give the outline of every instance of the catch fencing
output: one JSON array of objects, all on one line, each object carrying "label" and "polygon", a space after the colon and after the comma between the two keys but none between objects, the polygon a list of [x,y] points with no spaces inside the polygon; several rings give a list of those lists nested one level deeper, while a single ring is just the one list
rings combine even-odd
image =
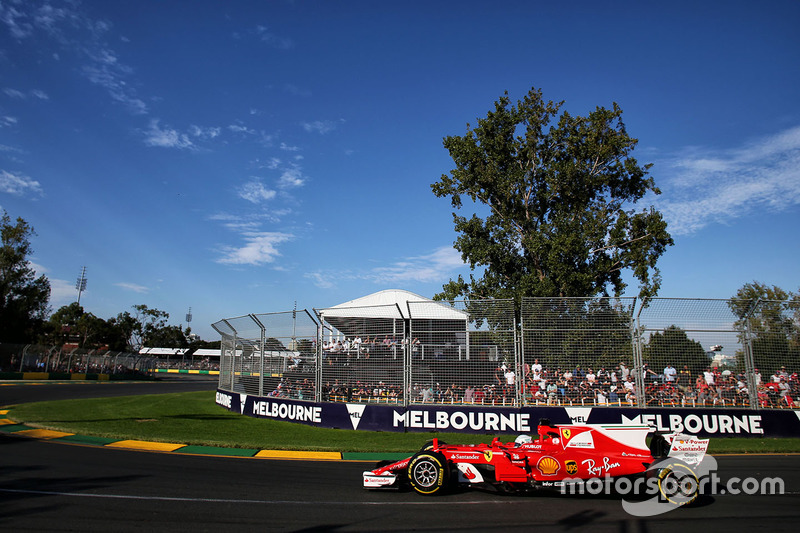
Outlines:
[{"label": "catch fencing", "polygon": [[0,372],[35,372],[57,374],[103,374],[116,375],[151,372],[155,367],[157,360],[152,357],[132,353],[62,346],[9,344],[1,343],[0,348]]},{"label": "catch fencing", "polygon": [[328,402],[410,405],[418,404],[506,406],[572,406],[782,408],[800,407],[800,384],[795,373],[800,365],[800,315],[796,304],[784,301],[742,300],[654,299],[643,302],[635,298],[525,298],[518,307],[511,300],[423,301],[361,307],[302,310],[243,316],[219,321],[212,325],[222,337],[219,389],[259,396]]}]

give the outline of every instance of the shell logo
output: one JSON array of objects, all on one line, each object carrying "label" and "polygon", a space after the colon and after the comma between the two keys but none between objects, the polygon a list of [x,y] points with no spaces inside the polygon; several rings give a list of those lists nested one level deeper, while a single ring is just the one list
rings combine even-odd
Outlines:
[{"label": "shell logo", "polygon": [[543,475],[547,476],[556,474],[560,468],[560,464],[557,460],[550,456],[544,456],[539,460],[537,464],[537,468],[541,473]]}]

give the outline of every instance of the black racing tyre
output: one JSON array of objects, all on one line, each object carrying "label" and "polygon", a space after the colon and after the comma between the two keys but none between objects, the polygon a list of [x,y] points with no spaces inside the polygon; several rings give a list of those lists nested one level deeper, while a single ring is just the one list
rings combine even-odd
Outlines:
[{"label": "black racing tyre", "polygon": [[410,486],[417,492],[424,495],[433,495],[443,493],[449,488],[450,483],[450,466],[443,454],[437,452],[423,451],[413,456],[409,463],[407,470],[408,481]]},{"label": "black racing tyre", "polygon": [[672,463],[660,470],[658,476],[658,484],[659,494],[667,501],[677,506],[682,506],[690,504],[696,500],[699,494],[699,482],[697,477],[693,470],[685,464],[681,463]]}]

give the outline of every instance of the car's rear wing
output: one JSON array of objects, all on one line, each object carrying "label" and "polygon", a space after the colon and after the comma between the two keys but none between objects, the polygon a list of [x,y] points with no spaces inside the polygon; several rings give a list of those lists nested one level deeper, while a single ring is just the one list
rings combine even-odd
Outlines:
[{"label": "car's rear wing", "polygon": [[695,466],[701,462],[707,451],[710,439],[700,439],[693,435],[689,435],[678,433],[664,435],[664,437],[670,445],[668,456],[674,458],[678,459],[690,465]]}]

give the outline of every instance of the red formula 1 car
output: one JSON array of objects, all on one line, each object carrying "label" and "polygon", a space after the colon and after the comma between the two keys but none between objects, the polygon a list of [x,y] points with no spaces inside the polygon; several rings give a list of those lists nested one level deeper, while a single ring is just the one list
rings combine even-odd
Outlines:
[{"label": "red formula 1 car", "polygon": [[[363,487],[368,488],[382,488],[408,486],[417,492],[426,495],[438,494],[457,486],[490,486],[509,491],[525,491],[538,488],[559,487],[567,483],[581,483],[591,479],[639,476],[652,474],[657,477],[659,492],[663,481],[674,475],[680,483],[688,475],[698,482],[691,465],[698,465],[708,447],[708,441],[681,434],[654,435],[648,447],[645,437],[655,430],[648,425],[554,425],[542,419],[538,427],[538,440],[522,434],[515,442],[503,443],[495,438],[490,444],[468,445],[448,445],[434,439],[413,456],[363,473]],[[680,504],[691,503],[695,496],[681,498]],[[664,468],[650,468],[665,458]]]}]

